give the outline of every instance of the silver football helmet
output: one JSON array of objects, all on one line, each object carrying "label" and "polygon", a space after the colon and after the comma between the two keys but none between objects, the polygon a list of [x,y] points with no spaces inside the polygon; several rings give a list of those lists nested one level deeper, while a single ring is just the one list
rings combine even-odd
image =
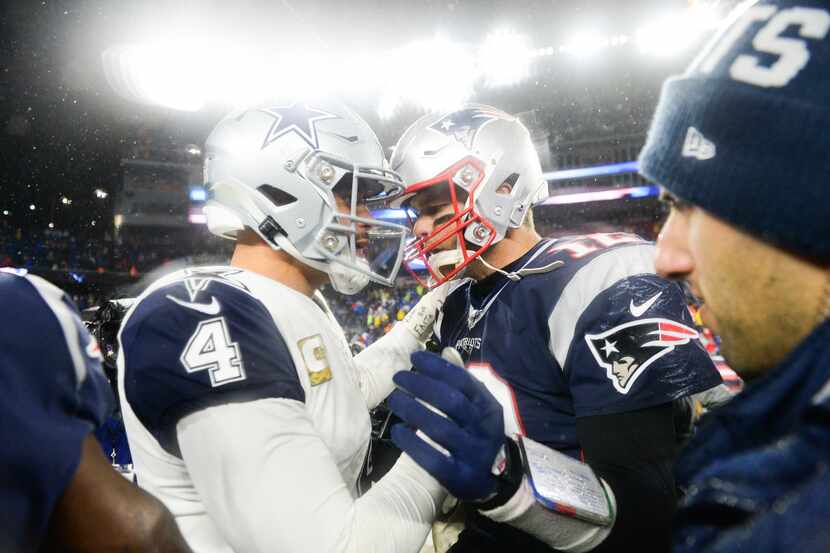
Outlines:
[{"label": "silver football helmet", "polygon": [[[539,159],[528,130],[518,119],[495,108],[483,105],[469,104],[453,112],[425,115],[409,127],[398,141],[390,163],[391,168],[401,175],[406,185],[404,193],[393,200],[393,205],[404,206],[418,193],[435,186],[448,187],[455,214],[451,220],[435,229],[430,235],[414,241],[407,248],[404,261],[408,264],[416,260],[424,262],[430,274],[429,284],[435,286],[453,278],[490,247],[504,238],[508,229],[521,226],[527,213],[533,205],[547,198],[548,190]],[[454,250],[435,251],[442,242],[463,236]],[[447,266],[454,267],[449,271],[443,270]]]},{"label": "silver football helmet", "polygon": [[364,120],[339,102],[327,100],[313,102],[291,101],[266,103],[232,112],[217,124],[207,140],[205,150],[205,178],[209,198],[204,209],[211,232],[233,240],[241,229],[248,227],[274,248],[283,250],[305,264],[328,274],[334,289],[347,294],[356,293],[371,281],[392,285],[400,267],[406,236],[405,227],[372,218],[366,206],[384,201],[402,191],[401,178],[388,169],[379,140]]}]

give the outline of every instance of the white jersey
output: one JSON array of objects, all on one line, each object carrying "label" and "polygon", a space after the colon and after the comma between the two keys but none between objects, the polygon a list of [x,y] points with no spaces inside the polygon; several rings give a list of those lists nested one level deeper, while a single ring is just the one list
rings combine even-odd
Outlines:
[{"label": "white jersey", "polygon": [[[189,544],[198,553],[265,551],[319,551],[396,550],[397,544],[422,542],[437,489],[429,479],[416,476],[413,490],[418,522],[407,521],[392,540],[363,529],[370,517],[371,495],[384,504],[383,485],[356,499],[356,483],[369,445],[370,421],[367,411],[392,391],[391,374],[409,367],[408,354],[419,346],[415,338],[400,327],[356,359],[352,357],[342,330],[319,294],[312,299],[264,276],[227,266],[181,270],[156,282],[140,296],[125,317],[119,335],[119,388],[123,415],[139,485],[161,499],[172,512]],[[406,468],[406,479],[412,480],[412,467]]]}]

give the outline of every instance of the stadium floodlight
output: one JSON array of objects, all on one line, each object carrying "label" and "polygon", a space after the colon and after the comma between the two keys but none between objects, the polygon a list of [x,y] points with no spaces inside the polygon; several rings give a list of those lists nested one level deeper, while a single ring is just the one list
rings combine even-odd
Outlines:
[{"label": "stadium floodlight", "polygon": [[204,187],[200,186],[191,186],[189,193],[190,200],[194,202],[202,202],[206,201],[208,196],[207,191]]},{"label": "stadium floodlight", "polygon": [[533,52],[528,46],[528,41],[526,37],[511,30],[499,30],[488,35],[479,51],[478,63],[486,86],[505,86],[515,84],[527,78],[531,59]]},{"label": "stadium floodlight", "polygon": [[30,204],[29,207],[30,210],[33,211],[37,208],[36,207],[35,204]]},{"label": "stadium floodlight", "polygon": [[[138,100],[179,110],[196,111],[206,103],[210,73],[205,65],[208,56],[202,55],[197,44],[176,41],[126,46],[112,52],[110,57],[105,55],[105,67],[115,64],[111,71],[118,71],[125,86],[117,87],[119,91]],[[111,83],[119,81],[111,78]]]},{"label": "stadium floodlight", "polygon": [[382,91],[378,112],[382,118],[390,117],[401,103],[407,102],[413,103],[426,110],[449,110],[464,102],[472,94],[476,73],[473,57],[466,48],[442,38],[438,37],[433,39],[414,42],[394,51],[389,55],[386,65],[386,81]]},{"label": "stadium floodlight", "polygon": [[3,212],[2,212],[4,216],[7,216],[11,213],[7,210],[3,210]]},{"label": "stadium floodlight", "polygon": [[109,194],[105,191],[101,189],[95,189],[94,193],[96,198],[101,199],[105,199],[107,198]]},{"label": "stadium floodlight", "polygon": [[70,205],[72,204],[72,200],[69,198],[65,196],[62,196],[61,199],[61,203],[64,205]]},{"label": "stadium floodlight", "polygon": [[[273,51],[266,48],[249,48],[225,41],[195,39],[122,45],[107,49],[103,55],[105,73],[112,87],[121,95],[135,101],[186,111],[195,111],[211,103],[229,106],[242,106],[255,104],[274,96],[304,96],[322,91],[332,92],[347,89],[365,90],[367,86],[367,75],[375,75],[374,71],[366,71],[366,58],[351,60],[345,57],[333,59],[318,52],[298,49]],[[373,56],[371,68],[378,67],[377,56]],[[191,155],[200,155],[196,150],[187,150]],[[384,66],[376,73],[383,75]]]}]

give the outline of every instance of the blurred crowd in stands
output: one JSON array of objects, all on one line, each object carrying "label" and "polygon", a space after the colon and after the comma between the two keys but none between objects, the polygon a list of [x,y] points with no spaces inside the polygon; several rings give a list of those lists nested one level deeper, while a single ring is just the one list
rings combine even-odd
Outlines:
[{"label": "blurred crowd in stands", "polygon": [[390,330],[396,321],[400,321],[417,302],[426,290],[410,278],[400,277],[393,288],[376,285],[369,286],[360,293],[352,296],[347,296],[333,292],[330,288],[326,287],[323,293],[336,318],[350,341],[349,345],[354,353],[359,352]]},{"label": "blurred crowd in stands", "polygon": [[[171,262],[176,262],[166,267],[171,271],[185,266],[224,263],[229,259],[233,243],[212,236],[201,226],[191,226],[181,229],[155,229],[143,232],[135,230],[118,234],[93,228],[86,233],[70,232],[60,229],[25,229],[10,227],[0,220],[0,267],[8,266],[22,268],[44,277],[67,291],[81,310],[115,297],[136,295],[140,289],[158,276],[153,272]],[[344,330],[354,352],[360,351],[384,334],[413,307],[426,291],[402,270],[395,288],[373,285],[355,296],[344,296],[326,289],[322,290]],[[580,232],[600,232],[609,230],[609,225],[593,223],[581,225],[575,220],[563,221],[541,215],[537,220],[541,233],[552,235],[572,234],[574,226]],[[651,238],[648,223],[638,227],[618,225],[612,229],[634,231]],[[573,229],[561,228],[569,222]]]}]

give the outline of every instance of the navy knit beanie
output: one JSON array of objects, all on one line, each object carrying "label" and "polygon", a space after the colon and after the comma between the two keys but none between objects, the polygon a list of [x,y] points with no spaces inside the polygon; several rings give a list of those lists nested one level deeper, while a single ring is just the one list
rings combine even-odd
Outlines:
[{"label": "navy knit beanie", "polygon": [[683,75],[666,80],[640,161],[641,173],[673,194],[758,237],[799,254],[818,260],[830,260],[830,75],[830,3],[807,0],[744,3],[732,15]]}]

